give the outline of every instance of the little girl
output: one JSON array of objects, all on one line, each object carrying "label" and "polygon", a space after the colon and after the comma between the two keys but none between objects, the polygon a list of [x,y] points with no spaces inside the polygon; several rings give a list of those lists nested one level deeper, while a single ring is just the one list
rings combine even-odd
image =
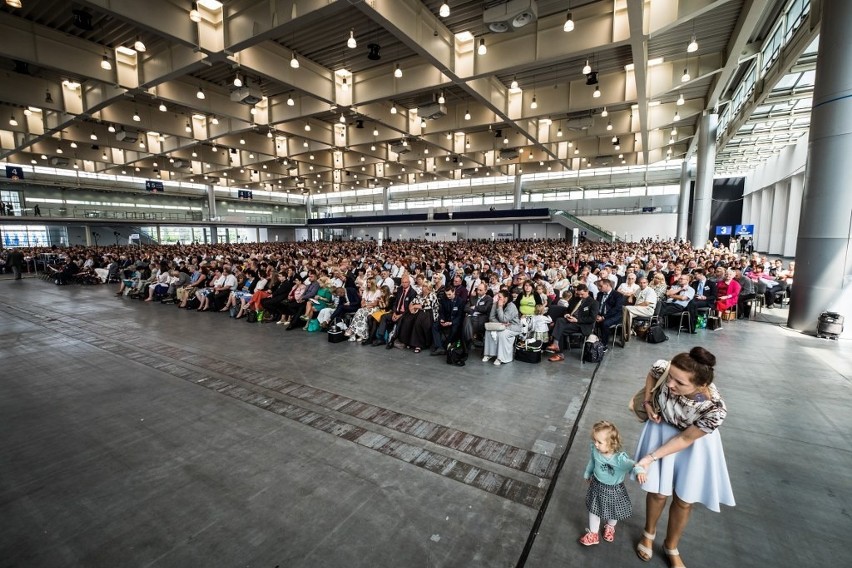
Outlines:
[{"label": "little girl", "polygon": [[535,306],[535,315],[531,317],[530,328],[532,332],[532,338],[542,341],[544,345],[547,343],[550,335],[549,326],[552,321],[550,317],[545,314],[546,310],[546,306],[543,304],[539,304]]},{"label": "little girl", "polygon": [[607,421],[600,421],[593,425],[592,434],[591,457],[583,475],[589,483],[586,499],[586,506],[589,512],[589,524],[586,532],[579,540],[584,546],[599,545],[599,536],[600,522],[602,518],[606,520],[603,537],[608,542],[614,542],[616,522],[632,516],[632,506],[624,484],[624,479],[627,473],[632,471],[643,484],[646,471],[634,463],[623,450],[619,433],[615,425]]}]

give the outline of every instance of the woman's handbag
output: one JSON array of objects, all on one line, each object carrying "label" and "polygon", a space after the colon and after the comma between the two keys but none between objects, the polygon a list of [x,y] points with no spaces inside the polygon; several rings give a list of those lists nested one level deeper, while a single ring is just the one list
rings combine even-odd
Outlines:
[{"label": "woman's handbag", "polygon": [[384,315],[389,312],[384,310],[378,309],[369,314],[378,322],[380,322],[383,315]]},{"label": "woman's handbag", "polygon": [[[648,421],[649,417],[644,404],[645,400],[645,387],[643,386],[632,398],[627,406],[637,417],[642,422]],[[650,401],[655,414],[659,414],[660,409],[656,394],[665,382],[669,374],[670,362],[657,381],[651,392]]]},{"label": "woman's handbag", "polygon": [[506,329],[506,325],[502,323],[498,322],[485,322],[485,331],[502,331]]}]

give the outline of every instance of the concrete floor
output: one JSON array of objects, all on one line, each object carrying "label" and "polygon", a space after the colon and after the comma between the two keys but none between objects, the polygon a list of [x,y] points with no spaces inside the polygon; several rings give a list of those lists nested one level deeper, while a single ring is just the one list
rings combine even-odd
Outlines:
[{"label": "concrete floor", "polygon": [[[642,526],[644,498],[637,485],[628,485],[636,513],[620,525],[616,542],[587,549],[576,543],[586,523],[582,471],[588,456],[588,427],[602,417],[617,422],[631,452],[641,427],[624,407],[652,362],[700,344],[719,355],[718,383],[730,410],[722,432],[737,505],[718,514],[697,508],[680,548],[687,566],[807,566],[852,564],[846,540],[852,532],[852,444],[850,440],[852,353],[847,343],[815,339],[781,328],[787,310],[766,311],[757,321],[725,323],[723,330],[676,337],[658,346],[631,342],[624,350],[615,348],[598,368],[571,357],[563,364],[513,364],[497,368],[474,357],[462,368],[447,366],[441,358],[349,343],[329,344],[322,335],[230,320],[225,314],[197,313],[113,296],[113,287],[58,287],[36,279],[0,280],[0,566],[243,566],[249,567],[519,566],[600,566],[642,565],[632,550]],[[548,505],[527,557],[522,553],[544,502]],[[652,566],[665,566],[660,537]],[[568,448],[563,469],[557,475],[558,461]]]}]

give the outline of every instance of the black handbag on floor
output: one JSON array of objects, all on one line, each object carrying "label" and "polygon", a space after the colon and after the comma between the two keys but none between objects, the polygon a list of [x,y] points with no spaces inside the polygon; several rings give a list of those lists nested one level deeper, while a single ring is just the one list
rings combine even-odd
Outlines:
[{"label": "black handbag on floor", "polygon": [[662,326],[658,325],[654,325],[650,327],[646,336],[646,341],[653,344],[656,343],[661,343],[668,340],[668,337],[663,330]]}]

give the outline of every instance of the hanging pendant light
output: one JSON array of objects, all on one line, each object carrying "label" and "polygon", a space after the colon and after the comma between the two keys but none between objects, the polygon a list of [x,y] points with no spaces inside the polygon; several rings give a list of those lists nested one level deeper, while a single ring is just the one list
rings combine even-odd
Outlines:
[{"label": "hanging pendant light", "polygon": [[355,38],[354,37],[354,30],[350,30],[350,35],[347,41],[347,47],[354,49],[357,47],[357,42]]},{"label": "hanging pendant light", "polygon": [[439,16],[443,18],[449,17],[450,13],[450,8],[447,2],[443,2],[439,9]]},{"label": "hanging pendant light", "polygon": [[582,75],[587,75],[591,73],[592,69],[589,63],[589,61],[587,58],[585,65],[582,70]]}]

